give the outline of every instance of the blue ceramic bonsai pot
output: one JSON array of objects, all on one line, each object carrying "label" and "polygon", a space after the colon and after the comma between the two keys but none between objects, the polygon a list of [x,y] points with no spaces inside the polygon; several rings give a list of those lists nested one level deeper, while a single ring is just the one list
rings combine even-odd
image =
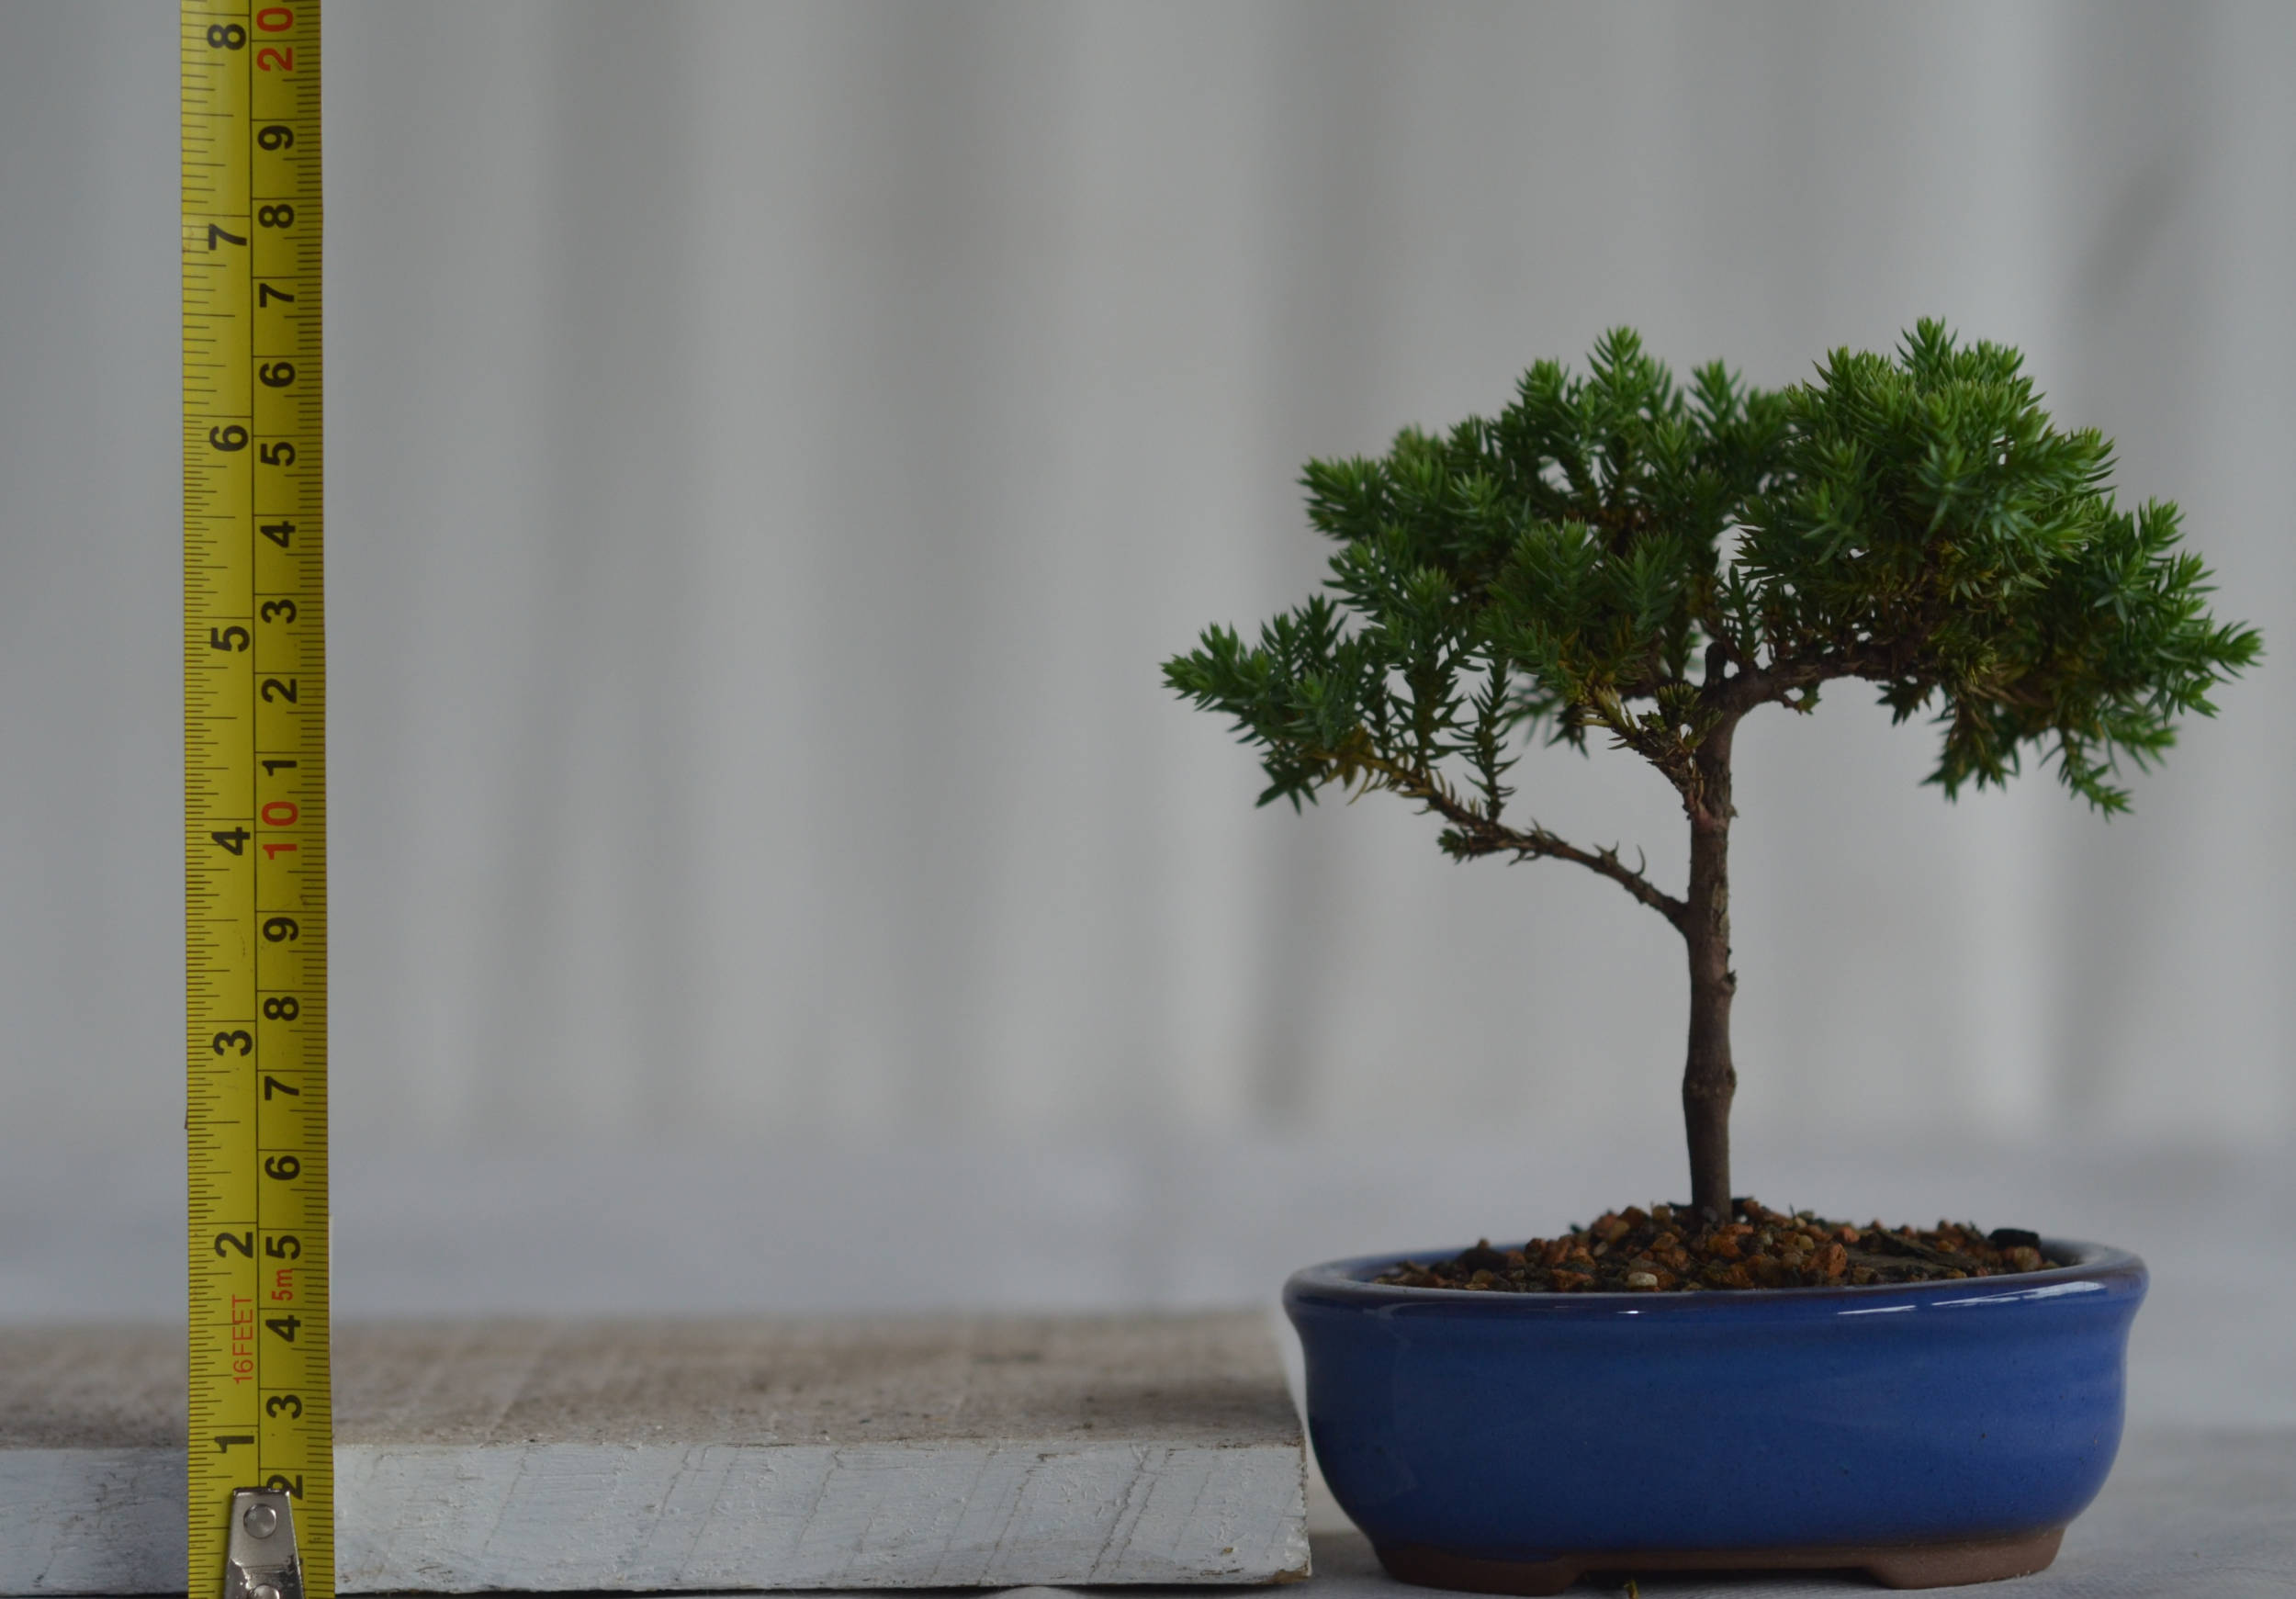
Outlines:
[{"label": "blue ceramic bonsai pot", "polygon": [[1861,1568],[1886,1586],[1925,1588],[2039,1571],[2107,1478],[2122,1431],[2125,1341],[2148,1278],[2134,1255],[2087,1244],[2044,1240],[2047,1257],[2074,1264],[2020,1276],[1905,1285],[1690,1293],[1507,1293],[1382,1286],[1369,1280],[1403,1259],[1446,1259],[1456,1251],[1342,1261],[1297,1273],[1285,1288],[1285,1307],[1304,1346],[1310,1431],[1327,1481],[1394,1576],[1427,1585],[1503,1593],[1557,1593],[1587,1571]]}]

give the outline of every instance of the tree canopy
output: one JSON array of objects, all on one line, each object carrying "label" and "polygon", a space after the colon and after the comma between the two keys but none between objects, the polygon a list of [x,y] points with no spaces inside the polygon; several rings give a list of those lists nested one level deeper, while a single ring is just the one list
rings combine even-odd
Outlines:
[{"label": "tree canopy", "polygon": [[1582,377],[1548,360],[1532,366],[1496,418],[1470,417],[1440,434],[1405,428],[1383,457],[1311,461],[1303,476],[1311,524],[1338,545],[1323,592],[1264,624],[1255,643],[1221,625],[1164,668],[1174,691],[1228,717],[1260,754],[1268,783],[1260,802],[1311,800],[1327,784],[1394,791],[1440,813],[1452,854],[1565,855],[1602,870],[1615,861],[1505,821],[1511,774],[1527,736],[1584,748],[1591,731],[1638,752],[1669,777],[1696,816],[1702,744],[1763,702],[1809,710],[1830,680],[1866,679],[1900,721],[1929,712],[1941,734],[1932,781],[1947,793],[2006,783],[2028,753],[2052,763],[2069,789],[2106,813],[2126,806],[2125,771],[2147,766],[2171,745],[2179,715],[2213,712],[2209,690],[2259,658],[2259,635],[2208,614],[2209,572],[2180,543],[2178,508],[2162,501],[2122,511],[2110,495],[2111,445],[2096,431],[2056,428],[2012,347],[1958,342],[1939,321],[1923,321],[1893,355],[1836,350],[1806,381],[1775,392],[1751,388],[1716,362],[1680,385],[1626,328],[1602,338]]}]

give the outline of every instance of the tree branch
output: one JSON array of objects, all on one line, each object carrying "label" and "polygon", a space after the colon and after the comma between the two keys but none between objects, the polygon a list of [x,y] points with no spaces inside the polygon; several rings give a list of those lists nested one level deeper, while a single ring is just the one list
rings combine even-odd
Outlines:
[{"label": "tree branch", "polygon": [[1527,830],[1512,828],[1459,798],[1437,771],[1425,765],[1406,765],[1357,744],[1342,751],[1316,750],[1311,758],[1324,767],[1332,778],[1360,788],[1383,788],[1416,800],[1452,824],[1462,854],[1512,854],[1517,860],[1550,858],[1573,861],[1620,884],[1635,899],[1655,910],[1686,936],[1686,903],[1662,892],[1637,868],[1626,867],[1615,848],[1589,850],[1573,845],[1534,823]]},{"label": "tree branch", "polygon": [[1702,696],[1709,708],[1727,721],[1735,721],[1761,704],[1783,700],[1793,692],[1849,676],[1886,683],[1914,675],[1924,646],[1941,625],[1947,612],[1943,599],[1935,592],[1937,557],[1934,551],[1926,557],[1919,580],[1930,592],[1928,599],[1880,636],[1864,641],[1819,646],[1814,653],[1795,652],[1762,668],[1728,652],[1739,671],[1717,681],[1711,664]]},{"label": "tree branch", "polygon": [[1725,721],[1734,722],[1761,704],[1783,700],[1792,693],[1826,681],[1855,676],[1883,682],[1905,676],[1913,667],[1907,651],[1893,651],[1874,646],[1859,646],[1812,656],[1794,656],[1764,667],[1744,669],[1716,683],[1710,682],[1701,693],[1709,708]]},{"label": "tree branch", "polygon": [[1462,804],[1428,774],[1429,782],[1401,788],[1450,822],[1470,854],[1508,853],[1519,861],[1550,857],[1575,862],[1620,884],[1635,899],[1657,911],[1680,931],[1684,929],[1687,908],[1683,901],[1668,895],[1647,879],[1638,869],[1626,867],[1615,848],[1589,850],[1571,844],[1534,823],[1526,831],[1508,827]]}]

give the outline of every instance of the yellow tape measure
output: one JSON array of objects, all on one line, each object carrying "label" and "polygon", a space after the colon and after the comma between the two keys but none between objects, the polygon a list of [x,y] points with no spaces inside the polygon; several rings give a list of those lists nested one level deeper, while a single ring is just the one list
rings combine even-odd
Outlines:
[{"label": "yellow tape measure", "polygon": [[[314,0],[272,5],[183,0],[180,17],[184,285],[186,814],[190,1295],[189,1599],[222,1593],[236,1489],[285,1492],[309,1599],[333,1596],[329,1285],[321,366],[321,6]],[[251,1526],[275,1510],[243,1509]]]}]

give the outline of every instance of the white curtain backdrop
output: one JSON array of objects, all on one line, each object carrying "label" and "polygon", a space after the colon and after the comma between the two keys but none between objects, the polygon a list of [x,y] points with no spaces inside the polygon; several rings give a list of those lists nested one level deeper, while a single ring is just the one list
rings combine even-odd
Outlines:
[{"label": "white curtain backdrop", "polygon": [[[1612,886],[1566,865],[1447,864],[1426,821],[1390,800],[1256,812],[1252,758],[1160,688],[1158,664],[1213,619],[1248,624],[1307,593],[1326,555],[1299,512],[1300,464],[1503,404],[1521,368],[1630,321],[1678,368],[1721,355],[1762,384],[1792,381],[1830,345],[1885,345],[1924,313],[2023,347],[2061,420],[2116,435],[2123,496],[2175,498],[2221,580],[2220,610],[2262,625],[2269,655],[2108,825],[2041,774],[1953,806],[1919,784],[1934,745],[1845,689],[1808,720],[1772,713],[1743,734],[1736,886],[1741,1125],[1754,1136],[1912,1149],[1945,1134],[2278,1143],[2296,1132],[2290,960],[2296,849],[2296,555],[2288,471],[2296,453],[2296,7],[1672,6],[334,4],[327,18],[328,374],[336,1147],[535,1147],[614,1136],[715,1146],[881,1140],[1491,1137],[1673,1151],[1684,987],[1674,935]],[[0,1152],[94,1146],[173,1159],[182,1106],[174,7],[5,0],[0,22]],[[1661,783],[1627,755],[1536,753],[1519,771],[1536,815],[1574,839],[1637,845],[1678,886],[1683,828]]]}]

